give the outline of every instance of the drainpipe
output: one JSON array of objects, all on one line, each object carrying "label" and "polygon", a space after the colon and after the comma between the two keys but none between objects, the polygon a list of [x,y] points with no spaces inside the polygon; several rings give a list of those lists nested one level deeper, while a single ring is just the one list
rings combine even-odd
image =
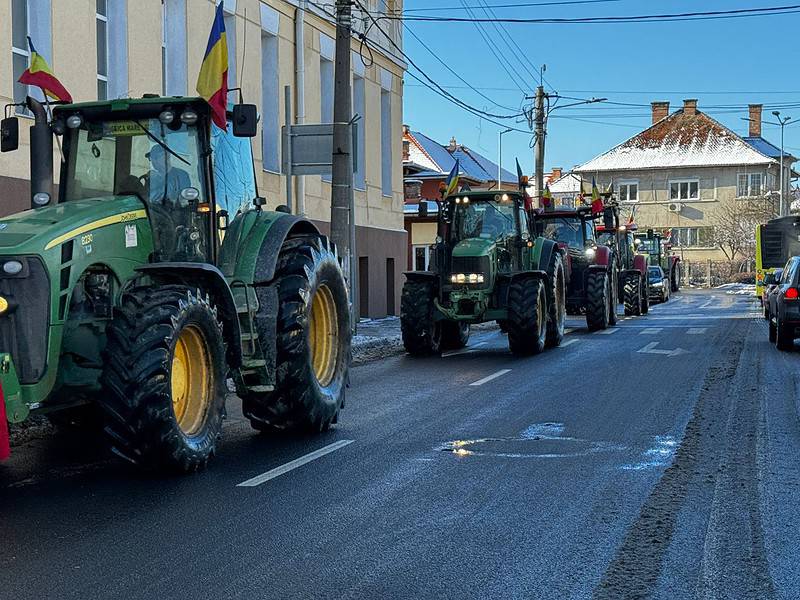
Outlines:
[{"label": "drainpipe", "polygon": [[[295,81],[296,107],[295,115],[297,124],[303,124],[305,120],[305,88],[304,77],[305,73],[304,52],[304,28],[306,0],[300,0],[295,16]],[[296,177],[296,188],[297,194],[296,213],[299,215],[305,215],[305,177],[301,175]]]},{"label": "drainpipe", "polygon": [[[25,99],[27,106],[34,116],[34,124],[30,129],[30,170],[31,192],[31,208],[39,208],[50,203],[53,191],[53,138],[48,122],[47,112],[42,104],[37,100],[29,96]],[[43,193],[47,193],[47,202],[35,202],[36,195]]]}]

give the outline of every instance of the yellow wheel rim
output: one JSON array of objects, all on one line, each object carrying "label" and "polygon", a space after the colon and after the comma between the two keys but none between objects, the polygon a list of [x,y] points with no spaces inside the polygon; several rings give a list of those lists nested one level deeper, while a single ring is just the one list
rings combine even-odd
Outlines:
[{"label": "yellow wheel rim", "polygon": [[309,327],[309,340],[313,370],[319,384],[326,387],[333,380],[338,357],[338,320],[335,301],[332,293],[329,287],[323,284],[317,290],[312,299],[311,311]]},{"label": "yellow wheel rim", "polygon": [[186,435],[195,434],[202,427],[212,400],[211,396],[214,388],[210,357],[203,335],[197,327],[190,325],[181,331],[174,350],[171,369],[171,389],[174,414],[179,427]]}]

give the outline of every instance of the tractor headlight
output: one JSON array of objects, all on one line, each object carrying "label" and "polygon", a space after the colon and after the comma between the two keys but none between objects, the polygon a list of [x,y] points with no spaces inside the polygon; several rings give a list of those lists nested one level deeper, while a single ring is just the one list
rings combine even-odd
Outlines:
[{"label": "tractor headlight", "polygon": [[585,256],[589,259],[593,259],[595,256],[596,252],[594,248],[587,248],[585,251]]},{"label": "tractor headlight", "polygon": [[33,197],[33,203],[37,206],[45,206],[50,203],[51,197],[47,192],[37,192]]},{"label": "tractor headlight", "polygon": [[9,304],[8,300],[3,297],[0,297],[0,315],[2,315],[6,313],[7,312],[9,308]]},{"label": "tractor headlight", "polygon": [[451,283],[465,283],[466,279],[466,275],[462,273],[457,273],[459,274],[452,274],[451,277]]},{"label": "tractor headlight", "polygon": [[451,274],[450,281],[455,284],[462,284],[466,283],[473,284],[481,284],[485,282],[485,278],[484,274],[480,273],[459,273],[455,274]]}]

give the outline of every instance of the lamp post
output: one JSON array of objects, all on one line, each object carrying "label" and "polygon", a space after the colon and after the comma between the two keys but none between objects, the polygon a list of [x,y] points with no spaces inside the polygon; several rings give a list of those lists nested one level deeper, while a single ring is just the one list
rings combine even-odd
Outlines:
[{"label": "lamp post", "polygon": [[505,134],[513,131],[513,129],[509,128],[498,132],[500,133],[498,135],[499,140],[498,149],[498,170],[497,189],[499,190],[501,185],[502,179],[502,136]]},{"label": "lamp post", "polygon": [[791,119],[791,117],[787,117],[781,118],[780,111],[773,111],[772,113],[776,118],[781,129],[780,179],[780,191],[779,195],[780,201],[779,207],[780,216],[784,216],[785,203],[784,200],[784,127]]}]

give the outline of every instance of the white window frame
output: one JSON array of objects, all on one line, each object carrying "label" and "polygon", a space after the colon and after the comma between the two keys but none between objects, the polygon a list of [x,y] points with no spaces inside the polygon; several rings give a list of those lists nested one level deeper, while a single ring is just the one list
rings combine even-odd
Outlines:
[{"label": "white window frame", "polygon": [[[698,178],[686,178],[684,179],[670,179],[668,182],[669,189],[668,187],[669,202],[692,202],[700,200],[701,191]],[[693,198],[688,195],[692,183],[697,184],[697,196]],[[680,188],[681,184],[687,184],[687,198],[680,197]],[[678,198],[673,198],[671,194],[672,185],[678,184]]]},{"label": "white window frame", "polygon": [[394,152],[393,148],[395,143],[393,127],[393,120],[392,95],[394,75],[389,71],[381,68],[379,71],[381,88],[380,93],[380,120],[381,154],[380,164],[381,168],[381,192],[384,198],[389,198],[393,196],[393,158]]},{"label": "white window frame", "polygon": [[[635,203],[639,202],[639,179],[635,180],[620,180],[617,186],[617,197],[621,202],[630,203]],[[636,192],[636,198],[633,200],[630,199],[630,188],[635,186]],[[624,201],[622,198],[622,189],[626,187],[626,198]]]},{"label": "white window frame", "polygon": [[[228,76],[227,78],[229,90],[238,87],[238,82],[236,70],[237,66],[236,51],[236,0],[226,0],[223,11],[223,18],[227,43],[228,57]],[[237,93],[229,91],[229,95]]]},{"label": "white window frame", "polygon": [[427,271],[430,265],[430,245],[420,244],[412,245],[412,270],[417,271],[417,258],[416,253],[418,249],[424,249],[424,268],[423,270]]},{"label": "white window frame", "polygon": [[262,25],[261,40],[261,55],[262,67],[261,72],[262,94],[262,168],[265,172],[280,173],[281,169],[280,142],[280,99],[284,96],[280,93],[280,60],[279,39],[276,33],[265,30]]},{"label": "white window frame", "polygon": [[[20,48],[14,45],[14,36],[12,31],[11,41],[12,45],[12,66],[13,87],[16,87],[18,76],[13,71],[13,61],[14,55],[25,57],[26,61],[26,66],[30,66],[30,51],[26,43],[26,47]],[[25,19],[26,17],[25,30],[26,42],[28,35],[30,35],[30,7],[26,1],[26,6]],[[30,112],[25,107],[16,107],[15,113],[29,116]],[[24,98],[20,99],[14,97],[14,92],[12,89],[12,97],[14,102],[23,101],[24,103]],[[30,95],[30,86],[24,86],[27,91],[27,95]],[[12,28],[18,25],[13,22],[13,6],[12,9]]]},{"label": "white window frame", "polygon": [[[767,179],[762,172],[737,173],[736,192],[736,198],[750,198],[762,196],[766,190],[766,181]],[[758,176],[760,189],[755,194],[754,191],[753,178]],[[746,178],[746,193],[742,194],[740,193],[742,189],[740,182],[742,177]]]},{"label": "white window frame", "polygon": [[[98,92],[98,100],[104,100],[108,99],[109,93],[109,80],[108,76],[110,64],[109,49],[109,24],[108,13],[109,11],[108,0],[106,0],[106,7],[105,5],[106,14],[102,14],[98,12],[95,13],[96,22],[101,22],[105,23],[105,63],[106,73],[102,75],[99,71],[99,65],[98,63],[96,77],[98,84],[98,89],[100,81],[104,84],[106,93],[105,94],[105,98],[100,98],[100,94]],[[95,41],[99,46],[100,42],[99,38]]]},{"label": "white window frame", "polygon": [[[333,123],[334,107],[334,84],[335,73],[333,57],[326,52],[321,52],[319,56],[320,82],[320,123]],[[332,178],[330,174],[325,174],[321,176],[323,181],[331,182]],[[331,41],[330,38],[326,38]]]}]

